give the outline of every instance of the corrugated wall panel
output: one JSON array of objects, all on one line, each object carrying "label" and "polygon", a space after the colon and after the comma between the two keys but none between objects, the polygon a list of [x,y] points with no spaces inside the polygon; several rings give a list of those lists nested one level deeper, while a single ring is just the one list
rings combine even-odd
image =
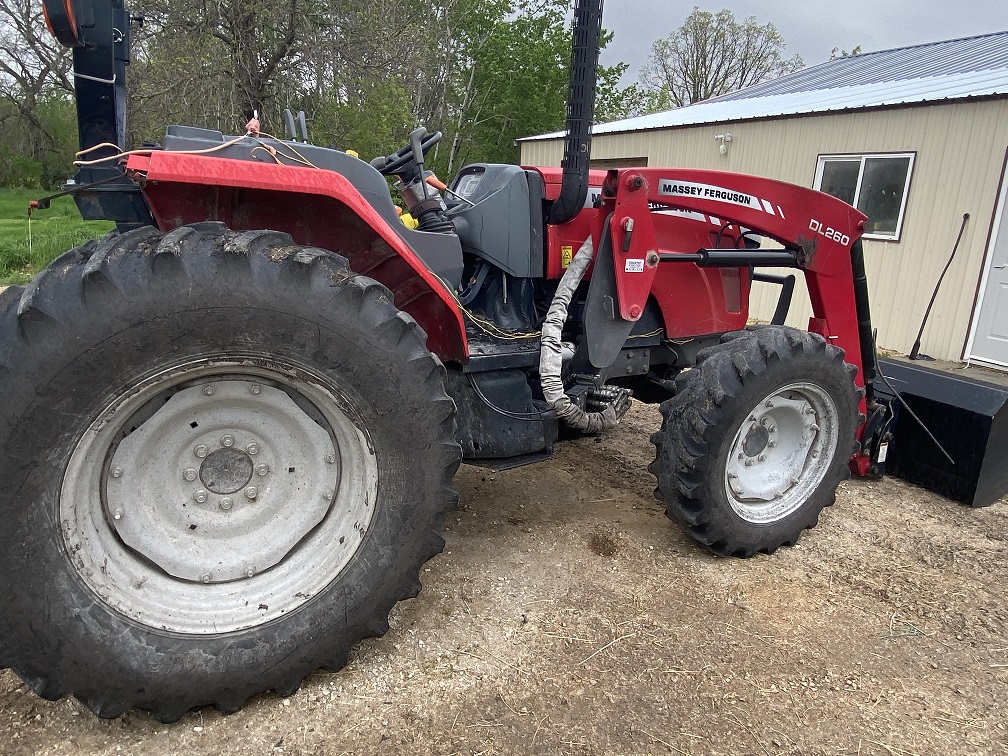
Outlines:
[{"label": "corrugated wall panel", "polygon": [[[750,173],[812,186],[818,154],[915,151],[916,157],[901,238],[898,242],[864,241],[874,321],[878,329],[880,346],[902,352],[910,350],[933,289],[950,254],[964,212],[971,216],[955,259],[940,290],[922,342],[922,351],[945,360],[959,361],[968,332],[1002,165],[1008,145],[1008,99],[1001,99],[806,117],[596,136],[593,143],[593,158],[648,157],[650,166],[682,166]],[[559,165],[562,154],[561,141],[521,142],[521,162],[527,165]],[[752,311],[755,318],[769,319],[776,303],[776,287],[760,284],[753,290]],[[803,285],[798,287],[788,323],[804,327],[811,312]],[[727,155],[721,156],[714,135],[729,131],[734,135]]]}]

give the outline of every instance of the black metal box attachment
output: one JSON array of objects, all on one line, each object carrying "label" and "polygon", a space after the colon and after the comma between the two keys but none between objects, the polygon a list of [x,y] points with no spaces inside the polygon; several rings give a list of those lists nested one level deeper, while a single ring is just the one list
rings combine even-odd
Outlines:
[{"label": "black metal box attachment", "polygon": [[[1008,388],[901,361],[880,359],[879,367],[908,405],[920,418],[955,461],[955,465],[950,464],[927,435],[898,402],[894,402],[894,437],[886,461],[886,471],[970,506],[988,506],[1008,494]],[[876,385],[880,400],[892,400],[889,390],[881,382]]]}]

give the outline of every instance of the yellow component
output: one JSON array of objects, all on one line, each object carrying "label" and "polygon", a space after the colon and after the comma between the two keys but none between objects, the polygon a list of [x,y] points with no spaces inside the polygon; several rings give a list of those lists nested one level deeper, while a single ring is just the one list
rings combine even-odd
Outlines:
[{"label": "yellow component", "polygon": [[414,218],[409,213],[403,212],[401,216],[402,222],[409,228],[413,229],[417,229],[419,225],[418,221]]},{"label": "yellow component", "polygon": [[356,158],[359,158],[359,154],[357,151],[353,150],[346,150],[345,153],[346,154]]},{"label": "yellow component", "polygon": [[561,246],[561,265],[564,270],[569,267],[573,258],[573,246]]}]

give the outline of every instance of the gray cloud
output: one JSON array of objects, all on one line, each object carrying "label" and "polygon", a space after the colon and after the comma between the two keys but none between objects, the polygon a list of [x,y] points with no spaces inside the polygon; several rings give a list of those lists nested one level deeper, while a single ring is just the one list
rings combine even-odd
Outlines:
[{"label": "gray cloud", "polygon": [[723,0],[719,2],[672,2],[668,0],[605,0],[603,24],[616,35],[602,55],[603,64],[611,65],[620,61],[630,64],[623,84],[633,83],[639,69],[646,61],[654,40],[666,36],[679,27],[694,5],[713,12],[727,6],[739,19],[754,15],[760,23],[773,22],[784,37],[789,55],[799,52],[808,67],[827,60],[833,47],[849,50],[858,45],[866,52],[992,32],[1008,30],[1008,4],[1001,0],[915,0],[844,0],[840,2],[809,2],[805,0]]}]

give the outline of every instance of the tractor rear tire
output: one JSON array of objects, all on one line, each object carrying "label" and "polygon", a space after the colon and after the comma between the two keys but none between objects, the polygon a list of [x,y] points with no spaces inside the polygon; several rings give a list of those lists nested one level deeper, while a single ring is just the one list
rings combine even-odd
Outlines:
[{"label": "tractor rear tire", "polygon": [[166,723],[203,704],[233,713],[251,696],[266,689],[289,696],[314,669],[343,667],[354,642],[386,633],[392,605],[418,593],[420,566],[444,547],[440,520],[458,500],[451,483],[461,457],[453,432],[455,405],[445,392],[446,373],[415,320],[396,309],[387,288],[349,270],[346,260],[328,251],[298,246],[287,235],[266,231],[232,233],[219,223],[203,223],[162,234],[151,227],[114,234],[63,255],[26,287],[13,287],[0,295],[0,546],[0,666],[10,667],[45,699],[74,695],[102,718],[142,707]]},{"label": "tractor rear tire", "polygon": [[657,458],[650,468],[659,482],[654,494],[667,505],[667,515],[715,555],[746,557],[794,544],[804,529],[816,526],[820,511],[834,502],[837,485],[846,478],[859,416],[859,392],[852,380],[857,368],[843,361],[844,353],[817,335],[779,325],[726,334],[722,342],[699,353],[697,367],[678,376],[676,396],[662,404],[663,425],[652,437]]}]

